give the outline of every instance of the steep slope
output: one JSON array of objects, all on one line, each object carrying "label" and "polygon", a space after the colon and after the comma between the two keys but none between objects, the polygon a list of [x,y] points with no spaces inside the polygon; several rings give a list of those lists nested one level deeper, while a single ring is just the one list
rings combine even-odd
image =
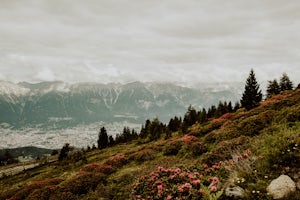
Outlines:
[{"label": "steep slope", "polygon": [[[300,149],[300,89],[293,91],[286,91],[263,102],[256,108],[249,111],[241,109],[234,113],[228,113],[216,119],[211,119],[203,124],[196,124],[188,128],[187,132],[183,133],[178,132],[172,133],[172,137],[164,140],[164,135],[157,141],[147,142],[142,139],[125,144],[118,145],[101,150],[95,150],[87,152],[73,152],[65,161],[44,165],[18,175],[5,177],[0,180],[1,199],[130,199],[174,199],[178,198],[187,199],[230,199],[226,196],[225,189],[239,187],[242,194],[241,199],[273,199],[266,189],[272,180],[283,174],[290,176],[292,180],[299,183]],[[300,193],[299,189],[283,199],[299,199]]]}]

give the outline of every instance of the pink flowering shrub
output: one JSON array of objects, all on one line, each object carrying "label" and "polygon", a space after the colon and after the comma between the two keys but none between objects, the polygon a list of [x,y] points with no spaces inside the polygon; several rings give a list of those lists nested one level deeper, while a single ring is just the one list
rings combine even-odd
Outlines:
[{"label": "pink flowering shrub", "polygon": [[111,165],[104,164],[98,163],[93,163],[91,164],[85,165],[82,170],[82,171],[87,172],[101,173],[106,174],[110,174],[114,172],[115,171]]},{"label": "pink flowering shrub", "polygon": [[11,198],[8,200],[16,200],[28,198],[26,197],[35,190],[39,190],[49,186],[51,188],[58,184],[63,180],[55,178],[53,179],[47,179],[39,181],[34,182],[28,185],[23,188],[18,192]]},{"label": "pink flowering shrub", "polygon": [[233,113],[227,113],[223,114],[220,118],[220,119],[224,119],[228,120],[233,118],[235,114]]},{"label": "pink flowering shrub", "polygon": [[109,157],[105,163],[105,164],[110,165],[115,167],[119,167],[127,163],[127,159],[126,155],[122,153],[123,154],[119,154],[114,156]]},{"label": "pink flowering shrub", "polygon": [[191,144],[200,140],[196,137],[191,135],[186,134],[188,135],[185,135],[179,139],[181,141],[185,143],[186,144]]},{"label": "pink flowering shrub", "polygon": [[[192,172],[188,170],[183,170],[179,168],[173,169],[167,169],[162,167],[158,167],[158,170],[152,172],[148,175],[143,176],[136,182],[134,186],[133,193],[135,199],[193,199],[200,199],[206,195],[211,195],[205,193],[203,189],[207,187],[202,184],[203,175],[198,172]],[[211,179],[214,180],[213,186],[216,186],[219,180],[215,177]],[[211,188],[210,192],[217,192],[217,187]]]}]

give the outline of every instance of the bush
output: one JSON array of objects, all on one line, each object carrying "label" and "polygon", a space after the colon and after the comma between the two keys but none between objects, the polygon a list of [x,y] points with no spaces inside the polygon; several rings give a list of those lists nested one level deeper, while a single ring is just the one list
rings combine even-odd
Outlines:
[{"label": "bush", "polygon": [[48,186],[51,186],[59,184],[62,180],[60,179],[55,178],[53,179],[47,179],[39,181],[34,182],[28,185],[23,188],[12,197],[11,200],[16,199],[26,199],[30,194],[36,190],[39,190],[44,188]]},{"label": "bush", "polygon": [[221,118],[216,118],[218,119],[214,119],[208,123],[208,124],[204,126],[199,129],[199,134],[201,135],[205,135],[210,132],[221,127],[226,121],[225,119]]},{"label": "bush", "polygon": [[287,143],[282,145],[280,148],[268,157],[268,161],[272,166],[281,167],[279,168],[287,167],[291,168],[296,167],[297,169],[300,165],[300,139],[294,139],[296,140],[288,141],[287,142]]},{"label": "bush", "polygon": [[268,126],[273,120],[273,119],[277,112],[270,110],[267,111],[263,112],[253,116],[247,118],[241,121],[237,126],[243,135],[250,136],[254,136],[259,134],[261,130]]},{"label": "bush", "polygon": [[91,190],[95,190],[98,184],[99,184],[105,181],[106,176],[105,175],[101,173],[89,172],[81,171],[81,172],[72,178],[62,183],[56,192],[56,194],[62,193],[66,192],[66,194],[71,194],[79,196],[80,195],[86,194]]},{"label": "bush", "polygon": [[183,170],[179,168],[173,169],[166,169],[162,167],[158,167],[158,170],[152,172],[148,175],[142,176],[135,184],[133,190],[133,194],[136,199],[200,199],[203,197],[210,198],[215,197],[216,200],[220,195],[221,197],[222,192],[217,192],[217,186],[219,181],[217,177],[211,178],[209,183],[211,188],[209,189],[201,183],[205,182],[200,179],[204,177],[198,172],[192,172],[188,170]]},{"label": "bush", "polygon": [[155,151],[151,149],[145,149],[141,150],[132,154],[130,157],[130,160],[133,160],[139,163],[145,162],[146,161],[153,160],[155,157],[156,151]]},{"label": "bush", "polygon": [[98,163],[93,163],[91,164],[85,165],[82,170],[84,172],[85,172],[102,173],[108,175],[114,172],[116,170],[110,165]]},{"label": "bush", "polygon": [[204,143],[200,142],[193,142],[195,143],[188,144],[184,144],[178,153],[178,154],[180,157],[191,158],[202,155],[204,153],[207,151],[206,145]]},{"label": "bush", "polygon": [[125,154],[119,154],[108,158],[105,163],[105,164],[110,165],[114,167],[120,167],[126,164],[127,162],[127,158]]},{"label": "bush", "polygon": [[176,140],[176,141],[171,142],[167,144],[166,145],[164,149],[163,150],[163,155],[168,155],[166,156],[173,155],[177,155],[183,145],[183,142],[181,141]]}]

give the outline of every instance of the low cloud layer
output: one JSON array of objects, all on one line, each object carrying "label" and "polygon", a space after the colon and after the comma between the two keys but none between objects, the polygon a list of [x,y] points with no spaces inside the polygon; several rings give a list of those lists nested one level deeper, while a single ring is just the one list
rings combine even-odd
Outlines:
[{"label": "low cloud layer", "polygon": [[24,2],[8,0],[0,1],[0,79],[16,82],[21,81],[29,81],[34,82],[60,80],[72,82],[81,82],[92,81],[101,82],[156,81],[203,82],[244,81],[252,67],[255,71],[258,77],[263,81],[279,77],[283,72],[287,72],[291,79],[295,82],[300,82],[300,39],[299,35],[300,25],[300,1],[292,0],[287,2],[279,0],[232,1],[211,0],[207,1],[189,0],[185,1],[177,0],[152,1],[142,0],[88,0],[82,1],[72,0],[29,0]]}]

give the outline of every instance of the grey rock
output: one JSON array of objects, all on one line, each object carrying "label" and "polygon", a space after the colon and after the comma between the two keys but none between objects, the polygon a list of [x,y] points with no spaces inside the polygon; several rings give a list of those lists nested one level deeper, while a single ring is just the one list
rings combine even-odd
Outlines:
[{"label": "grey rock", "polygon": [[288,176],[286,175],[282,175],[275,179],[273,180],[267,188],[267,190],[273,197],[273,199],[279,199],[283,198],[292,192],[296,191],[296,186],[295,182]]},{"label": "grey rock", "polygon": [[244,189],[238,186],[233,186],[235,187],[229,187],[225,189],[225,192],[226,196],[233,197],[240,197],[240,198],[244,197],[245,192]]}]

